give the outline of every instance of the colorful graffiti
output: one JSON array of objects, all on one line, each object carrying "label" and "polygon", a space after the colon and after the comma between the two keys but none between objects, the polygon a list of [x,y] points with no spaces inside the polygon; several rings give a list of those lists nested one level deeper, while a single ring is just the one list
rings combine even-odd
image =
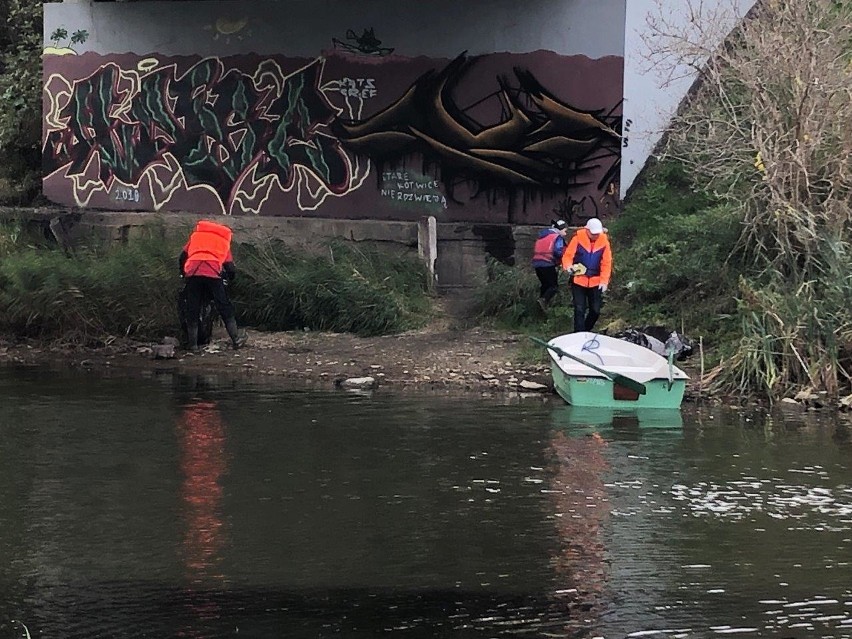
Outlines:
[{"label": "colorful graffiti", "polygon": [[94,192],[107,191],[114,201],[139,201],[145,183],[156,211],[166,204],[178,187],[213,191],[224,213],[258,212],[274,187],[286,192],[296,187],[301,210],[316,208],[329,195],[342,195],[358,187],[367,173],[365,164],[351,158],[326,128],[341,111],[329,102],[321,85],[324,62],[321,58],[286,76],[278,64],[270,60],[261,62],[252,74],[226,68],[220,59],[209,58],[200,61],[180,75],[175,64],[161,66],[155,58],[139,61],[136,69],[126,70],[113,63],[104,64],[88,77],[69,83],[57,74],[48,78],[45,89],[50,99],[42,159],[47,174],[60,171],[74,184],[75,203],[85,207]]},{"label": "colorful graffiti", "polygon": [[[536,223],[561,206],[575,219],[602,214],[618,206],[614,188],[622,147],[620,101],[589,97],[573,87],[565,100],[545,86],[559,86],[564,72],[575,60],[547,52],[469,57],[463,54],[450,62],[375,53],[331,51],[316,59],[248,56],[162,59],[154,56],[78,54],[68,48],[68,55],[45,55],[43,163],[46,195],[55,201],[83,207],[203,211],[207,213],[285,215],[317,211],[329,216],[409,219],[430,213],[449,221]],[[581,62],[585,87],[598,61]],[[379,42],[369,29],[361,39],[379,52]],[[605,62],[609,77],[619,78],[620,63]],[[572,105],[579,96],[582,102],[609,106],[591,110]],[[621,96],[617,88],[596,95]]]},{"label": "colorful graffiti", "polygon": [[513,69],[518,86],[513,87],[506,77],[498,78],[499,90],[483,99],[498,97],[503,107],[502,119],[493,123],[477,122],[454,98],[455,90],[476,60],[463,54],[439,71],[424,72],[393,104],[368,118],[358,121],[335,120],[332,130],[346,147],[369,158],[380,166],[417,154],[438,168],[450,199],[457,181],[475,181],[478,191],[523,189],[526,194],[573,191],[594,184],[588,176],[606,163],[610,166],[595,188],[604,190],[617,175],[620,156],[620,115],[613,115],[620,104],[607,111],[582,111],[562,102],[540,84],[533,73],[519,68]]}]

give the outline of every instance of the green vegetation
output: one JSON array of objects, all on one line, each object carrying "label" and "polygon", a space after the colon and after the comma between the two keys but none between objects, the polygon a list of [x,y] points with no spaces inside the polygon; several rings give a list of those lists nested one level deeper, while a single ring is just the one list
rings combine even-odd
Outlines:
[{"label": "green vegetation", "polygon": [[426,288],[427,278],[425,267],[419,260],[352,246],[339,242],[329,244],[324,252],[313,254],[293,251],[274,241],[255,246],[241,246],[235,257],[240,273],[234,285],[234,295],[243,323],[271,330],[310,329],[353,333],[364,336],[394,333],[423,325],[431,312]]},{"label": "green vegetation", "polygon": [[567,293],[567,278],[560,279],[560,292],[554,299],[546,315],[541,310],[536,301],[539,295],[539,282],[532,268],[528,265],[508,266],[493,259],[488,259],[486,277],[476,288],[473,312],[476,320],[495,323],[499,327],[525,331],[535,334],[552,334],[569,332],[573,323],[570,299]]},{"label": "green vegetation", "polygon": [[[852,117],[852,96],[849,92],[852,50],[852,3],[823,0],[804,0],[794,3],[764,2],[731,34],[730,46],[712,52],[700,85],[673,123],[665,154],[686,168],[699,192],[710,193],[743,223],[736,250],[741,254],[741,274],[735,292],[740,337],[712,376],[720,390],[777,397],[802,387],[833,394],[849,392],[852,377],[852,311],[850,285],[852,221],[852,138],[848,124]],[[660,55],[689,60],[708,50],[706,38],[694,30],[689,33],[661,33],[655,47]]]},{"label": "green vegetation", "polygon": [[[649,170],[631,198],[626,203],[624,213],[608,227],[614,255],[614,268],[612,285],[606,297],[598,329],[612,331],[625,326],[661,325],[680,330],[694,338],[702,337],[710,349],[737,338],[739,327],[735,319],[738,281],[743,265],[735,249],[742,224],[731,209],[709,196],[696,193],[687,177],[677,164],[664,162]],[[539,284],[532,268],[525,264],[512,267],[491,261],[488,268],[488,278],[477,290],[477,313],[480,318],[504,326],[546,336],[569,332],[574,324],[567,277],[560,275],[560,292],[546,314],[542,313],[536,302]]]},{"label": "green vegetation", "polygon": [[[177,271],[177,256],[181,247],[177,241],[163,241],[162,232],[151,228],[150,237],[107,249],[81,249],[71,256],[26,234],[18,224],[0,226],[0,330],[16,336],[66,340],[73,343],[98,344],[120,336],[154,339],[177,332],[176,298],[181,284]],[[237,247],[238,276],[231,291],[241,323],[276,330],[302,328],[344,331],[367,335],[398,332],[422,324],[428,317],[429,303],[424,270],[419,261],[332,244],[323,255],[300,254],[271,243],[259,248]]]},{"label": "green vegetation", "polygon": [[85,344],[101,343],[115,336],[151,336],[167,332],[175,326],[175,303],[179,282],[176,276],[176,247],[153,238],[143,239],[129,245],[107,250],[81,250],[71,256],[25,233],[19,225],[8,225],[0,230],[0,330],[21,337],[55,338]]},{"label": "green vegetation", "polygon": [[650,168],[625,205],[624,214],[609,225],[615,261],[611,313],[630,325],[663,325],[678,329],[684,327],[688,335],[704,337],[712,347],[730,338],[731,324],[727,319],[735,310],[733,296],[743,264],[735,248],[742,226],[741,220],[729,206],[709,195],[697,192],[679,164],[664,162]]},{"label": "green vegetation", "polygon": [[7,0],[0,4],[0,204],[26,204],[35,200],[41,192],[41,91],[42,3],[36,0]]}]

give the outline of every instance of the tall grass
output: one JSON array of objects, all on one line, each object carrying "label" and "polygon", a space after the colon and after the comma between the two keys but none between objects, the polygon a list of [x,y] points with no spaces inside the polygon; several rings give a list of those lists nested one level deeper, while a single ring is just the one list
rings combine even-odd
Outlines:
[{"label": "tall grass", "polygon": [[7,248],[0,255],[0,329],[19,337],[60,338],[71,342],[88,343],[102,341],[112,336],[151,336],[169,331],[175,324],[175,301],[179,284],[176,274],[175,247],[153,240],[140,240],[132,244],[104,251],[82,250],[70,257],[58,249],[28,245],[9,250],[7,241]]},{"label": "tall grass", "polygon": [[[77,343],[100,343],[118,335],[150,339],[178,332],[176,301],[182,282],[178,276],[177,259],[181,243],[152,237],[105,249],[78,249],[72,256],[24,238],[18,225],[0,226],[0,331],[19,337],[64,340]],[[320,254],[299,253],[269,241],[255,247],[241,246],[235,249],[239,275],[230,291],[242,324],[277,330],[310,328],[373,335],[397,332],[423,324],[430,314],[425,269],[417,259],[333,244]]]},{"label": "tall grass", "polygon": [[718,389],[725,392],[748,393],[756,392],[771,398],[777,398],[803,387],[826,392],[833,396],[848,392],[852,386],[852,255],[848,242],[825,240],[821,260],[824,265],[818,278],[808,279],[791,288],[789,275],[772,272],[757,282],[741,278],[739,290],[739,315],[742,325],[742,337],[734,346],[730,356],[711,372],[709,381]]},{"label": "tall grass", "polygon": [[309,329],[353,333],[364,336],[394,333],[423,325],[430,313],[425,266],[419,260],[406,256],[334,242],[321,251],[314,253],[293,250],[276,241],[267,241],[252,246],[242,245],[236,255],[240,274],[233,290],[242,322],[272,330]]},{"label": "tall grass", "polygon": [[494,323],[501,327],[530,333],[550,336],[570,332],[573,326],[573,312],[569,285],[567,277],[560,273],[559,291],[551,303],[546,314],[542,312],[537,302],[540,284],[531,266],[511,266],[504,264],[493,258],[488,258],[485,278],[475,288],[473,312],[476,319]]}]

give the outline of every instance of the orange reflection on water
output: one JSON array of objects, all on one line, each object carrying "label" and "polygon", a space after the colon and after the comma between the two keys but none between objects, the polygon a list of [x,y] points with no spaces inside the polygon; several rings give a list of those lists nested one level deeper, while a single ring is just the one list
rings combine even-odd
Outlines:
[{"label": "orange reflection on water", "polygon": [[180,465],[184,479],[181,487],[185,524],[182,548],[184,562],[190,582],[198,582],[207,577],[223,577],[215,571],[224,545],[224,533],[220,510],[223,494],[221,480],[227,469],[225,450],[225,429],[216,403],[212,401],[195,401],[185,406],[179,421]]}]

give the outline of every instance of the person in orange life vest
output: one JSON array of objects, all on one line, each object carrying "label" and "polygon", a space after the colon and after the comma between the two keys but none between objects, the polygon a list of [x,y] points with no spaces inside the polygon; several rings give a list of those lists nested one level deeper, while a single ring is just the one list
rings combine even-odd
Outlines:
[{"label": "person in orange life vest", "polygon": [[189,351],[198,351],[198,321],[202,300],[205,293],[211,297],[223,321],[234,348],[240,348],[247,340],[247,334],[238,331],[234,309],[225,288],[225,280],[233,280],[236,274],[236,270],[230,248],[232,235],[231,229],[226,226],[201,219],[197,224],[178,258],[182,276],[186,278],[187,306],[187,338]]},{"label": "person in orange life vest", "polygon": [[[573,275],[571,285],[574,314],[574,332],[592,331],[601,311],[603,296],[609,285],[612,267],[612,253],[606,230],[598,218],[591,218],[582,229],[578,230],[572,238],[562,256],[562,268]],[[579,265],[585,267],[585,272]]]},{"label": "person in orange life vest", "polygon": [[544,311],[558,291],[558,279],[557,266],[560,262],[565,249],[566,244],[564,239],[567,232],[567,223],[562,220],[552,221],[551,226],[540,231],[533,250],[532,265],[540,282],[540,295],[537,302]]}]

